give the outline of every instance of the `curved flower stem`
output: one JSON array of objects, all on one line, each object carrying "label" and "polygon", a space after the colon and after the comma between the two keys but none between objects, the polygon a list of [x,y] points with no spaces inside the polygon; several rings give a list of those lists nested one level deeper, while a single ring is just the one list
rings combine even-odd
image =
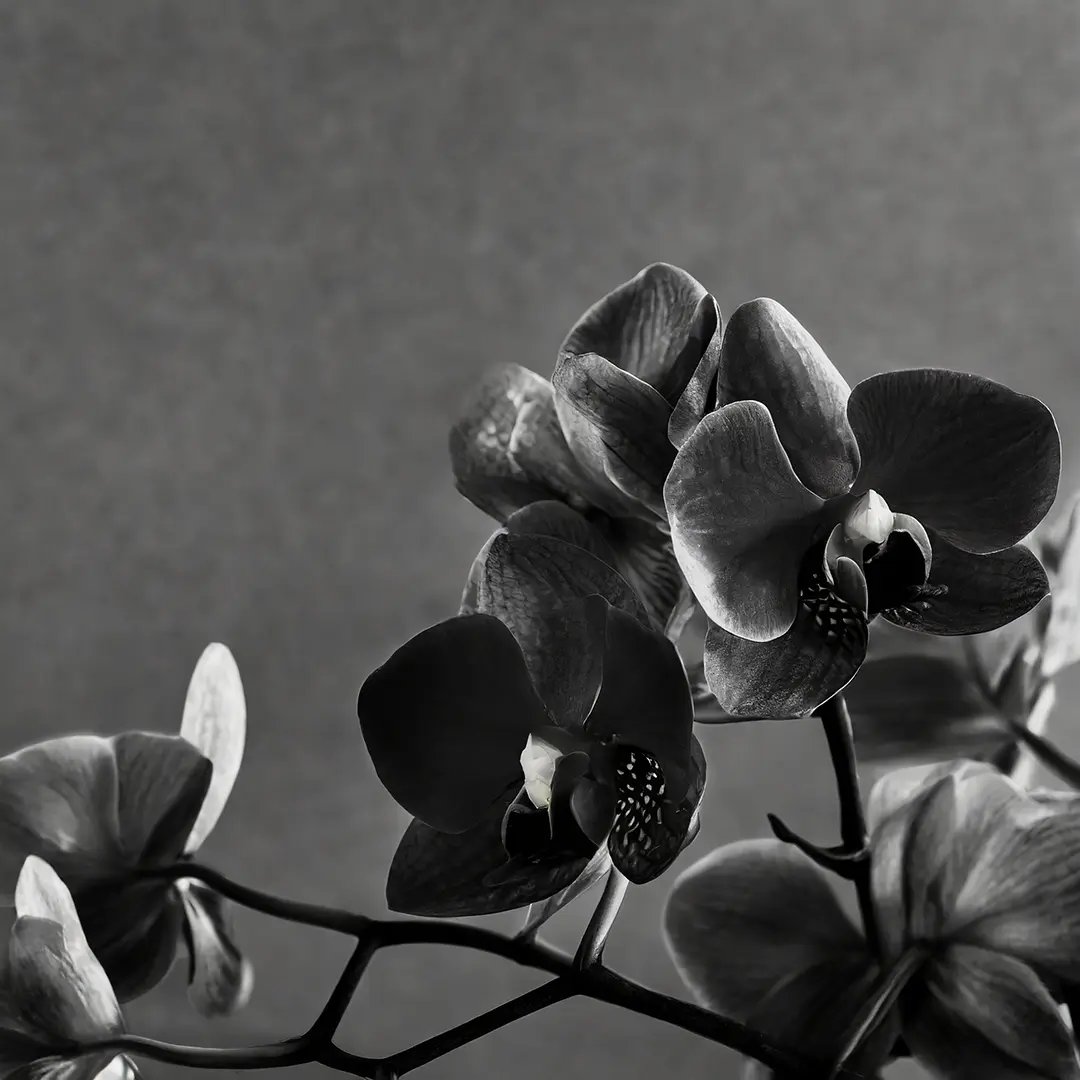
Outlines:
[{"label": "curved flower stem", "polygon": [[596,907],[579,945],[573,961],[574,970],[580,971],[593,967],[600,963],[607,939],[617,917],[628,888],[628,879],[613,866],[608,875],[601,898]]},{"label": "curved flower stem", "polygon": [[844,855],[860,861],[853,868],[852,880],[855,886],[862,920],[867,939],[876,955],[880,958],[880,941],[871,892],[869,859],[862,856],[868,851],[869,837],[863,806],[851,720],[842,694],[838,693],[818,708],[814,714],[821,719],[835,775],[839,804],[841,845]]},{"label": "curved flower stem", "polygon": [[[440,919],[374,918],[275,897],[235,883],[220,872],[193,862],[185,861],[150,871],[155,876],[168,879],[195,878],[238,903],[271,916],[356,937],[359,943],[321,1014],[306,1034],[280,1044],[243,1049],[219,1049],[177,1046],[126,1035],[96,1048],[130,1052],[165,1062],[195,1067],[246,1070],[317,1062],[336,1070],[372,1080],[392,1080],[430,1060],[433,1046],[444,1039],[445,1053],[562,998],[582,996],[650,1017],[708,1039],[780,1071],[823,1070],[827,1065],[778,1046],[764,1035],[732,1019],[646,988],[596,963],[579,969],[567,953],[540,941],[507,937],[483,927]],[[534,991],[388,1059],[373,1059],[347,1053],[329,1042],[372,955],[380,949],[409,944],[439,944],[482,951],[559,977]],[[851,1080],[858,1075],[846,1069],[837,1075]],[[608,910],[602,898],[598,911]]]}]

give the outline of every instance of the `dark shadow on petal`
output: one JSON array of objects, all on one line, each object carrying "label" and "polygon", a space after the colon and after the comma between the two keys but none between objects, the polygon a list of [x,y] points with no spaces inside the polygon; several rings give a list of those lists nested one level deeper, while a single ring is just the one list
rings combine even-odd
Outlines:
[{"label": "dark shadow on petal", "polygon": [[557,856],[539,861],[511,860],[502,843],[502,820],[508,806],[516,797],[521,787],[512,784],[479,824],[464,832],[452,835],[438,832],[415,820],[409,825],[398,846],[389,871],[386,889],[387,905],[396,912],[433,917],[452,917],[487,914],[516,909],[546,899],[570,885],[588,864],[589,856],[569,857]]},{"label": "dark shadow on petal", "polygon": [[364,739],[378,776],[393,798],[432,826],[448,832],[462,831],[477,822],[519,769],[519,756],[530,734],[551,722],[534,688],[519,645],[505,625],[493,616],[479,614],[456,617],[425,630],[400,648],[366,680],[358,695],[357,710]]},{"label": "dark shadow on petal", "polygon": [[975,555],[955,547],[938,534],[930,532],[933,555],[927,587],[920,595],[903,606],[883,611],[883,618],[906,628],[939,635],[978,634],[997,629],[1024,615],[1038,604],[1050,592],[1046,574],[1035,555],[1021,544],[987,555]]},{"label": "dark shadow on petal", "polygon": [[955,545],[972,552],[992,552],[1016,544],[1042,520],[1056,497],[1060,467],[1060,441],[1054,417],[1043,403],[981,376],[939,369],[916,369],[878,374],[856,385],[848,402],[848,415],[862,454],[862,467],[853,493],[877,490],[895,511],[912,515]]},{"label": "dark shadow on petal", "polygon": [[717,407],[717,378],[722,340],[722,324],[720,310],[711,294],[702,301],[703,310],[699,313],[701,338],[706,342],[694,371],[674,406],[668,425],[668,438],[679,449],[692,433],[697,424],[710,412]]}]

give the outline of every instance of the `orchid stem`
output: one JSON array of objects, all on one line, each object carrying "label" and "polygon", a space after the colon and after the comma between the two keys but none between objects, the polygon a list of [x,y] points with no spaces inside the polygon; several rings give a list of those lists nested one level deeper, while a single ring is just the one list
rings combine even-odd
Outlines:
[{"label": "orchid stem", "polygon": [[595,909],[574,957],[573,966],[575,970],[582,971],[598,965],[601,961],[605,944],[617,917],[628,888],[628,879],[617,869],[613,867],[609,872],[601,898]]},{"label": "orchid stem", "polygon": [[[358,943],[323,1011],[306,1034],[283,1043],[245,1049],[182,1047],[127,1035],[98,1046],[196,1068],[245,1070],[316,1063],[369,1080],[394,1080],[408,1071],[504,1025],[565,998],[582,996],[655,1019],[725,1046],[778,1071],[823,1070],[824,1063],[775,1045],[769,1038],[739,1022],[640,985],[602,966],[599,955],[629,883],[613,870],[578,953],[591,952],[597,943],[596,963],[582,965],[561,950],[540,941],[509,937],[483,927],[442,919],[374,918],[275,897],[233,882],[220,872],[193,862],[185,861],[151,871],[157,877],[174,880],[185,878],[199,880],[234,902],[274,917],[353,936]],[[475,949],[558,977],[539,988],[410,1049],[382,1060],[350,1054],[329,1041],[375,951],[405,944],[435,944]],[[845,1069],[838,1076],[853,1080],[859,1075]]]},{"label": "orchid stem", "polygon": [[[869,838],[860,786],[851,718],[842,694],[838,693],[818,708],[815,713],[821,720],[835,776],[839,805],[841,843],[846,855],[855,856],[868,851]],[[852,878],[856,891],[865,934],[875,954],[880,957],[880,940],[872,898],[870,875],[870,861],[866,859],[856,866]]]}]

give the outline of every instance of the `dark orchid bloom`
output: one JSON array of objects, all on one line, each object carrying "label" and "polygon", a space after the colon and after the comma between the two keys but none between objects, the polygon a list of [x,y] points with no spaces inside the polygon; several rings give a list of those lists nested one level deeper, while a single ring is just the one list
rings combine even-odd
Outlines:
[{"label": "dark orchid bloom", "polygon": [[16,880],[28,856],[46,859],[71,892],[89,944],[123,1003],[156,987],[172,966],[180,939],[186,943],[190,959],[188,992],[194,1006],[207,1017],[231,1013],[247,1002],[252,988],[252,970],[233,942],[227,901],[201,883],[188,879],[173,881],[154,877],[153,869],[193,856],[216,824],[238,773],[243,750],[246,715],[242,685],[232,654],[223,644],[207,647],[192,674],[179,736],[134,731],[110,737],[75,735],[45,741],[0,758],[0,904],[17,902]]},{"label": "dark orchid bloom", "polygon": [[365,681],[358,698],[359,722],[377,773],[390,794],[417,819],[404,835],[388,879],[388,902],[393,909],[432,915],[476,914],[507,910],[544,900],[573,884],[604,846],[616,868],[637,884],[662,874],[696,831],[696,811],[704,785],[704,756],[692,733],[693,712],[685,672],[675,647],[653,627],[639,598],[614,570],[589,551],[558,536],[574,512],[556,504],[546,522],[533,520],[538,532],[500,530],[486,546],[482,571],[476,576],[475,611],[441,622],[411,639]]},{"label": "dark orchid bloom", "polygon": [[659,262],[648,267],[590,308],[576,323],[562,345],[551,382],[518,364],[505,364],[492,369],[480,383],[450,435],[451,460],[458,489],[480,509],[500,521],[535,501],[559,500],[585,513],[611,545],[619,572],[638,590],[658,627],[680,621],[692,604],[667,536],[662,487],[678,446],[713,405],[720,336],[720,316],[715,300],[689,273]]},{"label": "dark orchid bloom", "polygon": [[859,668],[866,651],[868,622],[878,615],[894,623],[935,634],[972,634],[998,627],[1031,609],[1048,591],[1046,576],[1035,555],[1018,543],[1046,514],[1056,494],[1061,448],[1054,418],[1044,404],[982,377],[933,368],[878,374],[850,389],[812,337],[786,310],[772,300],[754,300],[735,311],[724,333],[717,379],[719,408],[706,416],[682,446],[664,485],[674,551],[697,599],[712,623],[706,640],[705,675],[722,708],[737,716],[798,716],[808,713],[843,688]]},{"label": "dark orchid bloom", "polygon": [[1042,523],[1026,541],[1045,566],[1051,593],[1024,616],[993,631],[968,637],[940,638],[881,623],[872,627],[867,660],[846,692],[861,760],[899,762],[941,761],[959,756],[992,761],[1019,783],[1027,783],[1037,761],[1016,735],[1018,727],[1039,738],[1044,734],[1055,705],[1055,677],[1080,659],[1080,499],[1074,497],[1065,513]]}]

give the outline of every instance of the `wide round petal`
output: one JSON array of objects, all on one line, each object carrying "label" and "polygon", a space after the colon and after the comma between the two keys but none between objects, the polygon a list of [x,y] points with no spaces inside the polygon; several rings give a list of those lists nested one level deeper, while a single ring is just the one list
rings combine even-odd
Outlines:
[{"label": "wide round petal", "polygon": [[514,634],[537,692],[556,721],[566,727],[580,727],[594,704],[602,675],[602,624],[589,619],[581,605],[586,597],[596,594],[646,627],[650,625],[648,613],[628,583],[611,567],[581,547],[550,536],[505,533],[492,538],[478,584],[476,605],[479,612],[499,618]]},{"label": "wide round petal", "polygon": [[44,857],[71,885],[126,866],[130,861],[119,836],[117,763],[110,740],[92,735],[74,735],[38,743],[0,758],[0,898],[9,906],[26,856],[34,854]]},{"label": "wide round petal", "polygon": [[87,944],[70,893],[53,868],[35,855],[26,860],[15,891],[16,920],[9,939],[7,972],[8,988],[18,1006],[19,1017],[32,1033],[81,1043],[105,1038],[125,1030],[117,999],[101,966]]},{"label": "wide round petal", "polygon": [[683,871],[674,883],[662,916],[666,946],[683,980],[703,1007],[744,1021],[776,987],[801,972],[821,964],[853,958],[871,962],[865,941],[843,912],[823,872],[789,845],[770,839],[752,839],[723,846]]},{"label": "wide round petal", "polygon": [[995,829],[976,846],[977,838],[961,837],[965,852],[970,850],[963,887],[956,900],[953,916],[954,932],[966,941],[1017,957],[1039,969],[1074,983],[1080,982],[1080,813],[1071,802],[1052,802],[1042,799],[1020,800],[999,816]]},{"label": "wide round petal", "polygon": [[790,313],[773,299],[760,298],[741,305],[732,315],[724,333],[718,376],[718,401],[725,405],[735,401],[759,401],[769,410],[795,473],[809,489],[825,499],[847,492],[859,471],[859,449],[845,413],[850,388],[814,339]]},{"label": "wide round petal", "polygon": [[603,668],[599,694],[586,720],[585,729],[589,736],[639,750],[653,757],[663,771],[669,797],[678,801],[686,789],[693,725],[693,704],[684,665],[675,646],[663,635],[646,627],[632,616],[611,606],[603,597],[593,595],[585,601],[591,619],[595,618],[604,628]]},{"label": "wide round petal", "polygon": [[253,989],[254,975],[253,968],[234,942],[231,913],[229,901],[200,882],[185,878],[177,883],[185,914],[185,936],[190,957],[189,976],[189,998],[200,1015],[213,1018],[231,1015],[246,1005]]},{"label": "wide round petal", "polygon": [[451,430],[448,446],[457,489],[476,506],[501,522],[516,510],[532,502],[553,497],[565,499],[590,486],[566,442],[556,414],[552,388],[548,380],[518,364],[503,364],[486,371],[465,405],[462,418]]},{"label": "wide round petal", "polygon": [[1004,742],[1009,732],[995,708],[987,701],[966,667],[949,657],[915,654],[890,656],[868,660],[845,690],[845,699],[851,716],[859,761],[908,760],[939,761],[985,749],[988,741]]},{"label": "wide round petal", "polygon": [[1041,521],[1055,499],[1060,467],[1060,440],[1053,416],[1043,403],[980,376],[938,369],[920,369],[884,373],[865,380],[852,389],[847,412],[862,454],[862,467],[853,490],[857,493],[871,489],[880,493],[893,509],[912,515],[961,549],[981,554],[1016,545]]},{"label": "wide round petal", "polygon": [[704,287],[683,269],[659,261],[648,266],[593,305],[578,319],[560,348],[560,355],[596,354],[653,387],[673,406],[682,394],[716,330],[715,305]]},{"label": "wide round petal", "polygon": [[198,816],[185,844],[185,851],[193,852],[199,848],[218,820],[230,795],[241,766],[246,736],[246,704],[240,673],[231,651],[223,644],[213,643],[204,650],[197,663],[189,684],[183,711],[180,734],[207,758],[213,766],[212,778]]},{"label": "wide round petal", "polygon": [[710,619],[725,630],[751,641],[770,641],[790,630],[798,609],[798,577],[801,560],[814,539],[823,502],[800,482],[792,469],[767,407],[756,401],[740,401],[708,414],[679,452],[665,484],[665,500],[675,553],[693,593]]},{"label": "wide round petal", "polygon": [[109,739],[116,758],[118,778],[118,818],[122,845],[131,859],[138,862],[172,861],[180,856],[203,805],[211,782],[213,767],[210,761],[183,737],[145,732],[127,732]]},{"label": "wide round petal", "polygon": [[866,625],[853,609],[837,599],[831,606],[840,614],[827,633],[808,606],[800,605],[794,624],[782,637],[766,642],[748,641],[712,624],[705,639],[704,671],[708,686],[725,712],[731,717],[790,718],[805,716],[847,686],[858,671],[865,657],[867,638]]},{"label": "wide round petal", "polygon": [[663,483],[676,452],[666,434],[672,406],[651,385],[593,352],[581,355],[561,355],[552,378],[557,414],[569,446],[584,469],[598,481],[607,480],[625,499],[621,514],[627,516],[663,516]]},{"label": "wide round petal", "polygon": [[451,618],[416,635],[367,678],[359,694],[357,708],[363,735],[379,779],[398,803],[434,828],[447,832],[461,832],[480,820],[519,770],[518,758],[529,734],[550,722],[531,681],[520,647],[504,624],[492,616],[481,614]]},{"label": "wide round petal", "polygon": [[1046,574],[1035,555],[1026,547],[1018,545],[985,555],[969,553],[948,542],[939,534],[931,533],[932,560],[926,593],[916,604],[884,611],[883,618],[902,627],[938,635],[982,634],[1000,628],[1024,615],[1038,604],[1050,592]]},{"label": "wide round petal", "polygon": [[517,909],[549,898],[572,884],[587,866],[591,855],[566,856],[560,852],[532,863],[509,859],[502,841],[502,821],[508,805],[515,800],[521,784],[511,785],[475,826],[456,835],[437,831],[415,819],[408,827],[397,847],[387,878],[386,901],[392,911],[428,917],[453,917],[488,914]]},{"label": "wide round petal", "polygon": [[911,987],[913,996],[903,1034],[916,1058],[937,1076],[989,1080],[1029,1080],[1033,1077],[1061,1080],[1076,1080],[1080,1072],[1072,1037],[1049,993],[1031,970],[1022,963],[990,951],[955,944],[928,966],[926,977]]}]

